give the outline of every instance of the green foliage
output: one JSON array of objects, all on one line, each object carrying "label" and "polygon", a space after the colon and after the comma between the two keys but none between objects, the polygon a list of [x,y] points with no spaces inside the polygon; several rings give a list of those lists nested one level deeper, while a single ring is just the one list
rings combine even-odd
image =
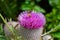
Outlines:
[{"label": "green foliage", "polygon": [[[52,12],[50,14],[46,14],[46,19],[47,19],[46,31],[51,30],[51,29],[56,27],[56,30],[57,30],[55,34],[57,34],[57,31],[59,31],[58,33],[60,33],[60,26],[58,27],[58,25],[60,25],[60,22],[59,22],[60,21],[60,12],[59,9],[53,9]],[[54,37],[60,36],[60,35],[54,35],[54,33],[52,33],[53,35],[52,35]],[[59,38],[60,39],[60,37]],[[57,28],[58,27],[58,28]]]},{"label": "green foliage", "polygon": [[3,27],[1,23],[0,26],[0,40],[6,40],[6,37],[4,36]]},{"label": "green foliage", "polygon": [[36,7],[35,5],[33,10],[34,10],[38,12],[45,13],[45,10],[40,7],[36,5]]},{"label": "green foliage", "polygon": [[2,33],[3,35],[3,28],[1,23],[0,25],[0,35]]},{"label": "green foliage", "polygon": [[[47,23],[46,26],[46,31],[48,31],[54,28],[56,28],[55,32],[52,32],[51,35],[58,40],[60,40],[60,25],[59,27],[60,23],[60,0],[49,0],[50,5],[54,6],[53,7],[52,12],[51,12],[48,14],[46,14]],[[54,40],[55,40],[55,39],[54,38]]]},{"label": "green foliage", "polygon": [[51,5],[56,8],[60,8],[60,0],[49,0],[50,5]]},{"label": "green foliage", "polygon": [[35,5],[34,2],[31,2],[31,3],[28,1],[24,2],[21,6],[21,9],[24,10],[29,10],[33,9],[34,5]]},{"label": "green foliage", "polygon": [[23,3],[20,9],[25,10],[33,10],[39,12],[45,13],[45,10],[43,9],[37,5],[35,5],[35,4],[32,0],[31,4],[29,1],[25,1],[27,2]]},{"label": "green foliage", "polygon": [[55,33],[51,35],[53,35],[53,37],[60,39],[60,32],[53,32]]},{"label": "green foliage", "polygon": [[35,1],[40,2],[42,0],[37,0]]},{"label": "green foliage", "polygon": [[15,16],[16,18],[17,8],[16,1],[14,0],[13,1],[7,0],[0,0],[0,7],[4,14],[2,15],[4,15],[8,18],[13,18],[13,20]]}]

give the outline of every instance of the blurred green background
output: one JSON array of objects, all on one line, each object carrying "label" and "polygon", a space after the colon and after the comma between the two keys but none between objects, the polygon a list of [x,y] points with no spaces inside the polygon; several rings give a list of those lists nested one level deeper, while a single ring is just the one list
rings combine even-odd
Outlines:
[{"label": "blurred green background", "polygon": [[[30,11],[35,10],[37,12],[42,12],[46,17],[46,23],[45,27],[44,32],[47,32],[52,29],[56,27],[59,27],[55,29],[57,30],[53,30],[55,31],[49,34],[53,36],[52,37],[55,39],[53,40],[60,40],[60,0],[0,0],[0,12],[3,16],[3,17],[7,19],[11,18],[15,21],[17,21],[18,14],[19,14],[23,11],[28,10],[32,10]],[[5,40],[6,39],[4,35],[3,26],[2,28],[1,23],[3,23],[2,19],[0,17],[0,40]]]}]

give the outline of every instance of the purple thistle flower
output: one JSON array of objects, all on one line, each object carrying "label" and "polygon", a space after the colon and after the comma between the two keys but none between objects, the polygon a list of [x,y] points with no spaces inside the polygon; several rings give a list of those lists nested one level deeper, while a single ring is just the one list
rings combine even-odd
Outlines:
[{"label": "purple thistle flower", "polygon": [[24,11],[26,12],[21,12],[23,13],[19,14],[18,18],[19,24],[23,27],[27,29],[36,29],[40,28],[44,26],[46,22],[45,17],[42,13],[37,12],[33,11],[32,12]]}]

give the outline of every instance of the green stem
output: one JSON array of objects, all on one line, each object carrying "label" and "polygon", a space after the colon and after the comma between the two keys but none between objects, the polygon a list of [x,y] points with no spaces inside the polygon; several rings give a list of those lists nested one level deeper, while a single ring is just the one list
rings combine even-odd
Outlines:
[{"label": "green stem", "polygon": [[5,20],[4,19],[2,15],[0,13],[0,16],[3,21],[11,32],[12,32],[10,28],[9,27],[9,26]]},{"label": "green stem", "polygon": [[59,27],[60,29],[60,25],[57,26],[49,31],[45,33],[42,35],[40,36],[44,36],[48,34],[49,34],[58,30]]},{"label": "green stem", "polygon": [[40,36],[44,36],[52,32],[53,30],[52,28],[51,30],[47,32]]},{"label": "green stem", "polygon": [[17,40],[17,35],[16,37],[14,32],[13,34],[13,32],[9,27],[9,26],[6,21],[6,19],[5,21],[3,17],[0,12],[0,16],[3,21],[6,25],[6,26],[11,32],[15,37],[16,40]]}]

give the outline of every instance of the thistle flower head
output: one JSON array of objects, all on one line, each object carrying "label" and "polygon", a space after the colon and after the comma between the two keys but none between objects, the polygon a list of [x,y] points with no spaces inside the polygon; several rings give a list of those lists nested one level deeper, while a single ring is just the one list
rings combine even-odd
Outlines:
[{"label": "thistle flower head", "polygon": [[19,24],[23,27],[29,29],[36,29],[40,28],[44,26],[46,22],[45,17],[43,14],[38,12],[32,11],[30,12],[26,11],[21,13],[20,13],[18,17]]}]

